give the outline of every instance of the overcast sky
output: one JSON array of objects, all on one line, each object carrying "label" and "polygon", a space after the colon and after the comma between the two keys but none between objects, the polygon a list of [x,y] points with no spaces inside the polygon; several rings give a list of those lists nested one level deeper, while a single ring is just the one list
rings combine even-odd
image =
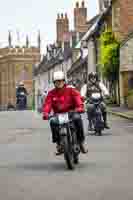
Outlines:
[{"label": "overcast sky", "polygon": [[[42,41],[42,48],[44,52],[45,45],[49,43],[53,43],[56,39],[56,21],[57,13],[63,13],[67,12],[70,19],[70,25],[72,30],[73,26],[73,11],[75,4],[76,0],[21,0],[10,0],[12,1],[7,0],[3,0],[1,3],[0,20],[0,47],[5,46],[7,43],[8,34],[8,30],[11,30],[13,38],[14,43],[16,44],[17,42],[17,32],[19,32],[19,37],[22,45],[22,42],[24,45],[26,34],[28,34],[31,42],[35,44],[37,39],[37,34],[38,30],[40,30]],[[85,0],[86,5],[88,9],[88,19],[89,19],[98,13],[98,0]],[[81,0],[78,1],[81,2]]]}]

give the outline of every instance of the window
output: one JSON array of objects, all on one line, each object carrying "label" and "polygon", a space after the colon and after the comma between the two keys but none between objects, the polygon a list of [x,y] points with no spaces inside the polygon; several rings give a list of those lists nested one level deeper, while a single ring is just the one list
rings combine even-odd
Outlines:
[{"label": "window", "polygon": [[128,80],[128,86],[129,90],[133,89],[133,71],[132,73],[130,72],[131,73]]}]

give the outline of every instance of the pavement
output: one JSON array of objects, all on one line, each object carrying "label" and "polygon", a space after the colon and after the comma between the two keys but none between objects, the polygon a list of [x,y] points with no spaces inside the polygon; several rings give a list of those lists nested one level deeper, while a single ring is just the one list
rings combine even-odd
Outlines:
[{"label": "pavement", "polygon": [[[133,200],[133,151],[133,125],[132,121],[109,114],[109,121],[111,128],[110,130],[105,130],[102,137],[88,135],[86,129],[85,130],[86,136],[86,144],[89,151],[88,154],[80,156],[80,162],[74,171],[67,170],[63,156],[59,157],[54,155],[55,145],[51,143],[51,135],[48,123],[43,121],[40,114],[39,116],[36,112],[23,111],[21,112],[0,112],[0,200],[78,200]],[[86,116],[84,120],[85,127],[87,126]]]},{"label": "pavement", "polygon": [[110,107],[108,107],[108,112],[114,115],[122,117],[126,119],[133,120],[133,109],[129,109],[124,107],[114,106]]}]

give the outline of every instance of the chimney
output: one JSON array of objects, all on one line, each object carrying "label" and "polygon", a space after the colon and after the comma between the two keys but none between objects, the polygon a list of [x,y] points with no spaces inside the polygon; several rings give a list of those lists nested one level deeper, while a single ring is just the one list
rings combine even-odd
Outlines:
[{"label": "chimney", "polygon": [[79,8],[79,2],[76,2],[76,8]]},{"label": "chimney", "polygon": [[82,8],[85,8],[85,3],[86,2],[82,1]]},{"label": "chimney", "polygon": [[61,17],[59,14],[57,15],[56,26],[57,38],[57,42],[59,45],[60,47],[61,45],[61,44],[64,40],[64,35],[65,33],[69,33],[69,20],[66,12],[64,16],[62,12]]},{"label": "chimney", "polygon": [[85,32],[84,27],[86,25],[87,19],[87,8],[85,7],[85,3],[83,0],[80,7],[79,8],[79,3],[77,2],[75,7],[74,10],[74,28],[76,32]]}]

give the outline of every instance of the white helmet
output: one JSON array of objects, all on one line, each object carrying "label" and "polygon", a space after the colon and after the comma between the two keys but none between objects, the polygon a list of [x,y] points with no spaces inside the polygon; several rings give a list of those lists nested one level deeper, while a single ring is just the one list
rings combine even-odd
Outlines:
[{"label": "white helmet", "polygon": [[19,81],[19,86],[24,86],[24,82],[22,80],[20,83]]},{"label": "white helmet", "polygon": [[53,82],[59,80],[65,80],[65,75],[63,71],[57,71],[53,73]]}]

